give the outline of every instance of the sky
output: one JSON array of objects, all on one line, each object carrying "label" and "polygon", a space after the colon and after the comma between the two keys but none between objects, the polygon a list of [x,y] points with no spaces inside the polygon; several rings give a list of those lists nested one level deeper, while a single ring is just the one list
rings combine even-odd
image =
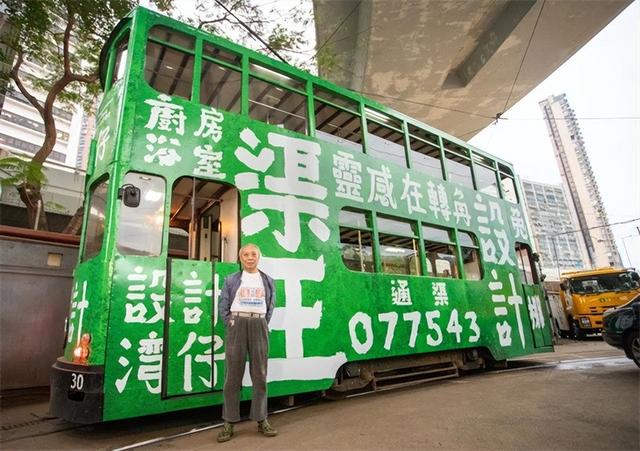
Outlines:
[{"label": "sky", "polygon": [[[552,95],[566,94],[568,102],[575,112],[610,224],[640,217],[640,1],[635,1],[597,35],[538,86],[505,113],[509,119],[490,125],[468,142],[514,164],[516,171],[521,178],[538,182],[560,184],[561,180],[552,145],[538,102]],[[640,220],[611,227],[623,263],[640,269],[640,230]]]}]

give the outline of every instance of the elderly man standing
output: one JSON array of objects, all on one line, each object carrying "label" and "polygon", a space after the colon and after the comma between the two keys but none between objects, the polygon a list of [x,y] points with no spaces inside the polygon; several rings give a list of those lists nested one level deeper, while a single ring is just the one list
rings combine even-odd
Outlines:
[{"label": "elderly man standing", "polygon": [[217,442],[226,442],[234,436],[234,423],[240,421],[239,407],[240,403],[240,395],[245,368],[246,356],[249,355],[249,366],[253,389],[250,414],[250,419],[258,422],[258,431],[268,437],[277,436],[277,431],[267,422],[267,372],[269,332],[268,323],[273,313],[275,296],[273,279],[257,268],[261,254],[257,244],[247,244],[240,249],[239,256],[243,270],[230,275],[225,278],[219,305],[219,317],[223,319],[226,326],[225,349],[225,378],[223,390],[224,401],[223,410],[224,425],[217,438]]}]

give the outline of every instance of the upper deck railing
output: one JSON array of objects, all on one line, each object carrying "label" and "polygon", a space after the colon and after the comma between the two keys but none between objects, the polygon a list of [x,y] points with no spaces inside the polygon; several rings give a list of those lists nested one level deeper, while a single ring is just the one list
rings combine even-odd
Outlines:
[{"label": "upper deck railing", "polygon": [[370,155],[442,180],[446,180],[517,204],[519,199],[516,178],[510,165],[471,146],[463,141],[346,89],[228,41],[140,7],[131,14],[139,20],[124,19],[114,31],[102,54],[101,79],[107,93],[114,82],[125,75],[132,23],[137,23],[133,35],[144,47],[144,70],[139,75],[158,92],[183,98],[194,103],[242,115]]}]

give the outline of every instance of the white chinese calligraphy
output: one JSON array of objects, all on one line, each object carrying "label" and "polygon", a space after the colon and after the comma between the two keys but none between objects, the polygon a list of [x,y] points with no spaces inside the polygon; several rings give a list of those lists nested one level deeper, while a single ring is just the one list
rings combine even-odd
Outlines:
[{"label": "white chinese calligraphy", "polygon": [[391,280],[391,286],[392,304],[397,305],[412,305],[411,295],[407,280],[398,279],[398,280]]},{"label": "white chinese calligraphy", "polygon": [[[321,202],[327,195],[327,189],[319,183],[319,164],[320,146],[314,142],[272,133],[268,133],[269,145],[282,149],[284,161],[284,177],[265,176],[264,182],[267,189],[279,194],[263,194],[251,193],[248,197],[248,203],[251,208],[257,211],[243,218],[242,223],[244,233],[250,236],[267,228],[270,224],[265,211],[277,211],[283,213],[284,231],[274,230],[272,233],[281,247],[291,252],[297,251],[301,241],[301,215],[310,215],[311,219],[306,224],[314,235],[323,242],[329,238],[330,231],[324,222],[330,214],[327,205]],[[250,168],[264,172],[273,164],[274,151],[269,148],[263,148],[257,156],[246,148],[240,146],[236,151],[236,157]],[[246,130],[241,133],[241,139],[252,149],[257,149],[259,142],[254,133]],[[250,179],[245,177],[245,181]]]},{"label": "white chinese calligraphy", "polygon": [[393,193],[393,184],[391,180],[392,178],[389,168],[383,164],[380,170],[376,170],[368,167],[367,170],[371,176],[370,191],[368,202],[377,202],[386,207],[398,208]]},{"label": "white chinese calligraphy", "polygon": [[432,282],[432,294],[434,298],[435,304],[437,306],[443,306],[448,305],[448,295],[446,289],[446,282]]},{"label": "white chinese calligraphy", "polygon": [[421,206],[421,202],[423,195],[420,191],[422,186],[417,182],[411,180],[408,173],[403,179],[403,184],[404,188],[402,193],[401,200],[406,200],[409,213],[411,214],[415,212],[422,213],[426,213],[426,210]]},{"label": "white chinese calligraphy", "polygon": [[361,163],[355,161],[353,155],[338,150],[333,156],[333,175],[336,182],[336,189],[335,196],[360,202],[364,201],[361,195],[362,183],[362,179],[361,175],[362,167]]}]

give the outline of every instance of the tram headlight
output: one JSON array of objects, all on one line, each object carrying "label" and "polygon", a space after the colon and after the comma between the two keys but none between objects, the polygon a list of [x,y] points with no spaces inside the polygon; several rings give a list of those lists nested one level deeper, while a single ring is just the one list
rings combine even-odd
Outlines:
[{"label": "tram headlight", "polygon": [[73,351],[73,363],[84,364],[84,365],[88,364],[88,358],[90,354],[90,347],[91,335],[88,333],[84,333],[81,337],[80,341]]},{"label": "tram headlight", "polygon": [[580,319],[580,323],[582,327],[587,328],[591,327],[590,319],[587,317],[581,317]]}]

